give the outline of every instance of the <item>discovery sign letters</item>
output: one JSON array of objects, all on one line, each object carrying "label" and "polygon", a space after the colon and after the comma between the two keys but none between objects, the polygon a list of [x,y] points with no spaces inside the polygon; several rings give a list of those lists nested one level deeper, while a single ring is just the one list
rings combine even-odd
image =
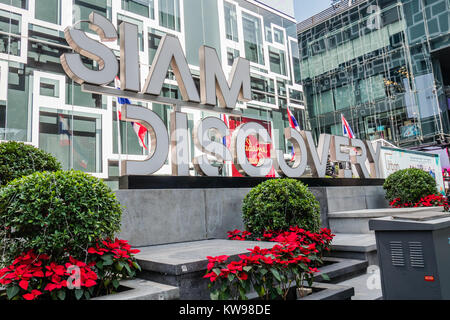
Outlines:
[{"label": "discovery sign letters", "polygon": [[[236,101],[247,102],[251,100],[250,63],[246,59],[236,58],[230,76],[227,80],[215,49],[204,45],[199,49],[200,65],[200,93],[197,89],[181,45],[177,37],[167,34],[162,38],[145,83],[141,84],[140,75],[138,36],[138,27],[125,21],[119,26],[119,36],[113,24],[103,16],[93,13],[89,16],[90,28],[99,35],[100,42],[88,37],[85,32],[71,27],[66,28],[65,33],[66,40],[75,53],[64,53],[60,59],[66,74],[76,82],[82,85],[83,91],[132,99],[138,101],[163,103],[175,106],[170,119],[170,136],[163,121],[150,109],[135,105],[124,105],[121,109],[123,121],[137,122],[143,125],[149,131],[150,145],[149,156],[144,161],[123,161],[121,165],[121,175],[150,175],[159,171],[168,159],[170,150],[173,175],[188,176],[190,159],[189,152],[188,121],[187,114],[180,111],[184,107],[225,114],[240,115],[240,111],[236,109]],[[328,155],[333,162],[348,162],[353,164],[361,178],[380,178],[379,161],[381,145],[373,146],[370,142],[344,137],[321,134],[317,148],[310,132],[286,128],[284,132],[285,138],[293,144],[295,152],[294,164],[290,165],[284,160],[284,151],[275,149],[270,135],[266,128],[257,122],[249,122],[242,124],[232,132],[230,148],[223,144],[222,139],[230,135],[230,131],[226,124],[218,117],[207,117],[198,122],[193,131],[193,140],[196,146],[204,154],[193,159],[194,166],[199,174],[209,176],[219,176],[219,169],[210,163],[212,157],[220,162],[231,161],[243,176],[264,177],[274,168],[280,176],[301,177],[309,164],[314,177],[325,177]],[[249,136],[254,136],[261,145],[271,145],[270,158],[263,158],[256,164],[249,161],[246,151],[246,145]],[[169,66],[174,72],[183,100],[169,99],[160,95]],[[114,52],[106,46],[103,42],[116,42],[120,36],[120,67]],[[98,70],[89,69],[82,61],[82,56],[95,61],[98,65]],[[121,90],[108,86],[120,72]],[[351,169],[342,176],[351,176]],[[358,150],[350,155],[349,150]]]}]

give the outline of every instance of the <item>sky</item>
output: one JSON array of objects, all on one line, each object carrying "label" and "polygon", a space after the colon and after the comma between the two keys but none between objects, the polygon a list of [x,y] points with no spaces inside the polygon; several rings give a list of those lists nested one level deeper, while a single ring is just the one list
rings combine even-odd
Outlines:
[{"label": "sky", "polygon": [[296,19],[299,22],[303,21],[320,12],[326,9],[331,6],[331,0],[294,0]]}]

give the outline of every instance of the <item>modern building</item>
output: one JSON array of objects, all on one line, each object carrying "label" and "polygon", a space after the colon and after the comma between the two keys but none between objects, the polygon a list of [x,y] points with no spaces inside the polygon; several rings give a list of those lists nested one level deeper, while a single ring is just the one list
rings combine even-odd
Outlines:
[{"label": "modern building", "polygon": [[[162,36],[167,33],[179,37],[191,70],[199,86],[199,47],[205,44],[216,49],[221,60],[225,74],[229,73],[235,57],[242,56],[250,61],[253,101],[239,106],[243,113],[242,119],[229,118],[231,122],[249,118],[266,123],[274,133],[288,126],[287,105],[303,126],[305,124],[302,88],[300,82],[296,21],[291,15],[293,5],[286,0],[282,7],[274,8],[262,2],[274,5],[276,1],[232,0],[57,0],[0,0],[0,141],[16,140],[32,144],[53,154],[62,162],[64,169],[74,168],[105,178],[118,174],[118,161],[125,158],[132,160],[145,159],[148,151],[141,146],[131,123],[118,122],[117,103],[116,98],[82,92],[81,87],[66,76],[60,62],[60,55],[71,51],[64,37],[64,28],[74,25],[90,34],[95,40],[100,38],[88,28],[88,15],[94,11],[108,18],[117,27],[123,20],[137,25],[139,30],[141,78],[146,78]],[[167,97],[182,99],[173,74],[169,70],[162,94]],[[171,106],[149,103],[145,105],[158,114],[169,128]],[[189,115],[189,129],[191,134],[196,121],[210,114],[183,108]],[[289,153],[289,148],[283,138],[273,135],[274,142]],[[120,57],[119,43],[106,44]],[[170,166],[168,162],[159,174],[170,174]],[[192,155],[198,155],[199,151],[190,140]],[[85,64],[96,68],[94,62],[86,59]]]},{"label": "modern building", "polygon": [[298,24],[297,28],[300,51],[300,78],[303,85],[309,121],[315,134],[326,133],[342,135],[341,114],[345,117],[358,138],[371,140],[384,139],[398,146],[423,150],[446,148],[450,142],[449,110],[450,106],[450,2],[446,0],[337,0],[330,8]]}]

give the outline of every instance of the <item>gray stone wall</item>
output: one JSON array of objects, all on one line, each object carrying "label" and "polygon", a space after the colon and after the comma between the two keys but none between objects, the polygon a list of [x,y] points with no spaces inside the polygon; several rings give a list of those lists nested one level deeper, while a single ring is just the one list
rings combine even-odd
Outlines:
[{"label": "gray stone wall", "polygon": [[[244,228],[241,216],[241,208],[243,199],[250,189],[183,189],[139,190],[120,190],[116,192],[118,199],[124,207],[121,238],[129,240],[132,245],[138,247],[162,244],[211,239],[223,239],[227,237],[227,231]],[[329,228],[328,213],[346,210],[371,209],[388,207],[384,196],[384,192],[381,186],[368,186],[366,187],[322,187],[310,188],[320,203],[321,209],[322,225]]]}]

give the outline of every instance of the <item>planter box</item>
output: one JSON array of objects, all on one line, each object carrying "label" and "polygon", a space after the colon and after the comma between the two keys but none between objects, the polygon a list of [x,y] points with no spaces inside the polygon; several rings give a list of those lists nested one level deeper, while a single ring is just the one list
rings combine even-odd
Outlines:
[{"label": "planter box", "polygon": [[[313,293],[305,297],[301,298],[297,297],[297,288],[294,284],[291,288],[288,294],[287,300],[351,300],[355,293],[354,288],[345,286],[338,285],[327,283],[318,283],[314,282],[312,286],[308,287],[305,283],[305,288],[312,288]],[[248,295],[249,300],[260,300],[256,293],[252,293]]]},{"label": "planter box", "polygon": [[[101,301],[102,300],[124,301],[131,300],[179,300],[179,288],[174,287],[153,282],[140,279],[133,279],[129,280],[121,281],[121,285],[119,288],[119,292],[114,294],[98,297],[91,299],[95,301],[97,300]],[[6,291],[4,290],[0,290],[0,294]]]}]

